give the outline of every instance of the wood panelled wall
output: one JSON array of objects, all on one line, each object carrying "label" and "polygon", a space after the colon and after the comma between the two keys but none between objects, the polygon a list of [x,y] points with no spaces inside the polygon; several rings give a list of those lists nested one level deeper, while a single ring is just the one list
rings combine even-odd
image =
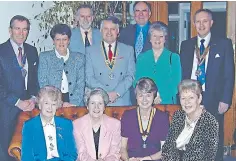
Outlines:
[{"label": "wood panelled wall", "polygon": [[[236,88],[234,88],[234,93],[231,107],[229,110],[225,115],[225,121],[224,126],[225,124],[224,131],[225,137],[224,139],[225,145],[229,145],[233,144],[233,137],[232,137],[234,130],[236,126]],[[236,27],[236,22],[235,18],[236,12],[236,2],[232,1],[228,1],[227,4],[227,37],[231,39],[235,50],[235,41],[236,33],[235,35]],[[236,60],[235,58],[234,60]]]},{"label": "wood panelled wall", "polygon": [[[235,86],[232,105],[230,109],[225,115],[224,132],[225,136],[224,137],[224,141],[225,145],[230,145],[234,143],[232,135],[236,126],[236,88]],[[152,9],[151,22],[156,21],[161,21],[167,24],[168,24],[168,3],[163,1],[156,1],[154,2],[149,2],[151,5]],[[236,12],[236,2],[231,1],[227,1],[227,34],[228,38],[231,38],[235,48],[235,38],[236,22],[235,18]],[[203,2],[199,1],[191,1],[191,21],[193,22],[194,14],[197,10],[203,8]],[[196,36],[197,34],[196,30],[193,24],[191,23],[191,38],[192,37]]]}]

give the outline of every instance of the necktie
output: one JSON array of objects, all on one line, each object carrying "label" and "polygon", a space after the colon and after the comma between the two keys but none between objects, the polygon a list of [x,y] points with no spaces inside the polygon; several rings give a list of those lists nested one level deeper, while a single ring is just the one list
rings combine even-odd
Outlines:
[{"label": "necktie", "polygon": [[112,45],[109,44],[108,57],[111,63],[113,55],[113,54],[111,50]]},{"label": "necktie", "polygon": [[[205,75],[206,77],[205,68],[205,59],[204,62],[199,66],[198,67],[199,72],[200,70],[200,74],[197,79],[200,83],[202,86],[205,82]],[[203,39],[199,42],[201,42],[200,47],[200,55],[202,56],[204,52],[205,48],[204,44],[205,40]]]},{"label": "necktie", "polygon": [[143,38],[142,27],[137,38],[135,46],[135,49],[136,59],[138,56],[141,52],[143,48]]},{"label": "necktie", "polygon": [[91,46],[90,45],[90,43],[88,39],[88,31],[86,31],[85,34],[85,47]]},{"label": "necktie", "polygon": [[19,65],[22,66],[23,66],[22,61],[23,56],[22,55],[22,48],[20,46],[18,49],[19,53],[18,51],[18,57],[17,57]]}]

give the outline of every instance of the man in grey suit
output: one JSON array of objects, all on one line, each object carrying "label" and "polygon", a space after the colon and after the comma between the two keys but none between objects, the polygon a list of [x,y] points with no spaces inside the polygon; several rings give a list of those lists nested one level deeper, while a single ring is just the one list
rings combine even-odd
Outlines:
[{"label": "man in grey suit", "polygon": [[150,24],[149,20],[151,15],[151,7],[149,3],[145,1],[138,1],[134,3],[133,9],[134,15],[134,19],[136,22],[136,24],[132,24],[128,26],[122,30],[121,31],[119,38],[119,42],[121,42],[123,43],[134,47],[135,51],[136,59],[140,53],[151,49],[152,47],[148,37],[148,32]]},{"label": "man in grey suit", "polygon": [[86,47],[93,45],[97,43],[100,43],[101,39],[101,34],[98,29],[95,29],[91,27],[92,23],[94,17],[92,7],[86,4],[82,4],[84,5],[80,5],[76,14],[75,20],[77,23],[79,27],[73,28],[72,31],[72,36],[71,36],[69,49],[73,52],[79,52],[83,54],[87,53],[86,52]]},{"label": "man in grey suit", "polygon": [[134,79],[135,68],[134,55],[133,47],[117,42],[117,36],[119,32],[119,27],[118,22],[119,20],[115,17],[109,17],[102,21],[100,29],[102,34],[102,40],[100,44],[96,44],[88,48],[87,47],[86,60],[86,84],[89,88],[93,88],[100,87],[107,91],[109,96],[110,102],[107,106],[120,106],[131,105],[130,94],[130,88]]}]

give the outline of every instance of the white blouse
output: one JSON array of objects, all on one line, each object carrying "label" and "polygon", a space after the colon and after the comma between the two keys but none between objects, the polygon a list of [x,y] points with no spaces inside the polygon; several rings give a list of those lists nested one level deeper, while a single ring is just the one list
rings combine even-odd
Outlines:
[{"label": "white blouse", "polygon": [[59,154],[57,148],[56,130],[54,118],[49,122],[50,123],[45,122],[41,119],[42,124],[44,133],[45,141],[46,141],[47,155],[47,159],[50,159],[55,157],[59,157]]},{"label": "white blouse", "polygon": [[198,119],[195,121],[193,122],[192,123],[186,115],[185,122],[185,126],[183,130],[178,137],[176,141],[176,147],[180,150],[186,150],[185,145],[188,144],[194,131],[194,129],[197,123]]}]

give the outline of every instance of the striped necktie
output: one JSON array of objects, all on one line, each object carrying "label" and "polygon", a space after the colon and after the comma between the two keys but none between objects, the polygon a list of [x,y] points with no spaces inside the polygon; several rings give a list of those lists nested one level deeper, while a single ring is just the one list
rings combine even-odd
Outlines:
[{"label": "striped necktie", "polygon": [[142,27],[137,38],[135,46],[135,49],[136,59],[141,52],[143,48],[143,43],[144,45],[143,41],[143,38]]},{"label": "striped necktie", "polygon": [[[200,83],[202,86],[205,82],[205,79],[206,75],[205,70],[205,59],[204,61],[199,67],[198,65],[198,70],[199,70],[201,74],[197,77],[197,79]],[[200,47],[200,55],[202,56],[204,52],[205,48],[204,44],[205,40],[206,39],[203,39],[199,42],[201,42]]]}]

